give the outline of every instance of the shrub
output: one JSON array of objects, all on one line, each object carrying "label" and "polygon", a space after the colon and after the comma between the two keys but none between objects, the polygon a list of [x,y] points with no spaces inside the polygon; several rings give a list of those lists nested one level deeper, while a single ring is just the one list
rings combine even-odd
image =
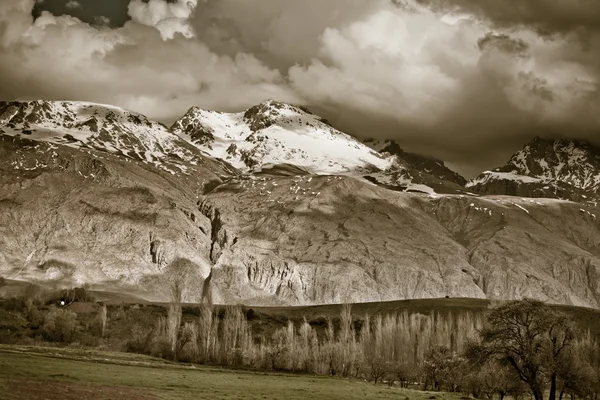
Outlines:
[{"label": "shrub", "polygon": [[36,330],[42,327],[45,321],[45,318],[43,314],[34,303],[28,310],[26,314],[26,317],[29,323],[31,328]]},{"label": "shrub", "polygon": [[[153,354],[155,349],[153,349],[153,341],[157,335],[156,330],[148,329],[148,327],[138,322],[134,322],[130,325],[128,334],[130,339],[126,342],[125,347],[126,351],[128,352],[144,354]],[[167,345],[164,346],[168,348],[168,342]],[[158,320],[161,321],[162,317]]]},{"label": "shrub", "polygon": [[53,342],[70,343],[75,340],[75,336],[78,331],[78,327],[77,314],[68,310],[52,307],[46,316],[43,325],[40,330],[43,337],[47,340]]},{"label": "shrub", "polygon": [[425,380],[425,388],[431,384],[435,390],[441,390],[444,386],[451,391],[457,391],[464,378],[465,373],[465,364],[464,360],[445,346],[434,346],[426,353],[422,369]]},{"label": "shrub", "polygon": [[84,287],[78,287],[71,289],[64,289],[56,291],[46,294],[44,301],[47,304],[57,304],[63,301],[67,304],[75,302],[92,302],[96,299],[89,292],[87,285],[82,286]]}]

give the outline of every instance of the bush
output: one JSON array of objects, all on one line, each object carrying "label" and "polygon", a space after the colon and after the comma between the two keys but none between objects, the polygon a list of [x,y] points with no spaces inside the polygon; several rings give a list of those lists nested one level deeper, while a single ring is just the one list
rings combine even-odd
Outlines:
[{"label": "bush", "polygon": [[143,325],[137,322],[130,325],[129,335],[130,339],[126,342],[125,347],[127,352],[144,354],[153,355],[154,351],[153,346],[154,345],[153,341],[155,334],[152,329],[149,330],[147,326]]},{"label": "bush", "polygon": [[13,297],[2,301],[2,307],[4,310],[11,311],[23,312],[27,310],[25,298],[21,297]]},{"label": "bush", "polygon": [[68,343],[73,342],[78,331],[78,327],[77,314],[68,310],[52,307],[46,316],[43,325],[40,330],[42,335],[45,340],[53,342]]},{"label": "bush", "polygon": [[45,318],[42,312],[38,308],[34,303],[26,313],[26,317],[29,323],[31,328],[35,330],[40,329],[44,324]]}]

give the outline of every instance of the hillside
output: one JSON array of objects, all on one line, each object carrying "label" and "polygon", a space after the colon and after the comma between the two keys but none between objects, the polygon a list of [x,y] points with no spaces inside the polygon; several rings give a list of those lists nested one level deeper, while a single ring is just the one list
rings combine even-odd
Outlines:
[{"label": "hillside", "polygon": [[[211,267],[207,259],[210,246],[210,222],[197,211],[196,202],[203,193],[237,172],[226,164],[206,157],[156,123],[107,108],[79,104],[34,102],[1,104],[4,134],[0,136],[0,268],[4,277],[68,286],[86,283],[108,286],[117,290],[150,290],[152,299],[162,292],[161,283],[169,273],[167,267],[176,257],[184,257],[197,266],[199,276],[206,275]],[[101,124],[91,129],[75,124],[91,109]]]},{"label": "hillside", "polygon": [[[267,102],[235,115],[193,109],[170,130],[135,113],[108,106],[60,102],[0,102],[0,235],[0,274],[10,279],[69,286],[89,284],[94,290],[133,293],[139,299],[167,301],[170,280],[183,276],[187,286],[186,300],[195,301],[210,295],[215,302],[257,305],[301,305],[449,297],[504,299],[531,297],[555,303],[600,307],[600,209],[592,202],[506,196],[501,192],[479,197],[461,186],[462,178],[445,167],[443,163],[410,154],[389,143],[376,151],[329,126],[327,122],[303,109],[281,103]],[[580,189],[589,193],[594,185]]]},{"label": "hillside", "polygon": [[474,297],[494,299],[533,297],[557,303],[596,306],[600,305],[600,224],[595,216],[600,214],[599,209],[565,201],[503,197],[433,196],[393,192],[350,177],[297,177],[263,176],[259,178],[239,178],[220,186],[205,199],[200,208],[220,226],[217,252],[212,254],[214,265],[210,279],[213,296],[217,301],[258,303],[286,301],[290,304],[338,303],[438,297]]}]

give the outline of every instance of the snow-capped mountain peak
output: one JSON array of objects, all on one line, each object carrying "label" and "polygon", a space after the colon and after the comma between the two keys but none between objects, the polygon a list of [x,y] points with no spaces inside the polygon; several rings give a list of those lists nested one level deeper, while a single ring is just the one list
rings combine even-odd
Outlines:
[{"label": "snow-capped mountain peak", "polygon": [[47,142],[77,148],[102,151],[117,154],[157,166],[170,171],[186,172],[187,167],[183,164],[196,165],[198,161],[199,151],[169,131],[164,125],[150,120],[143,115],[114,106],[87,102],[47,101],[18,101],[0,102],[0,135],[17,136],[36,141]]},{"label": "snow-capped mountain peak", "polygon": [[512,172],[522,175],[530,176],[549,181],[559,181],[581,189],[597,192],[600,191],[600,148],[594,146],[587,142],[565,139],[550,140],[537,137],[520,151],[515,154],[504,167],[500,168],[501,172]]},{"label": "snow-capped mountain peak", "polygon": [[306,108],[276,101],[269,100],[239,113],[225,113],[205,110],[195,107],[191,108],[186,115],[172,126],[171,131],[214,157],[223,159],[240,169],[251,170],[265,165],[285,163],[295,165],[317,174],[340,173],[358,171],[381,170],[389,168],[393,162],[389,157],[385,157],[352,137],[335,129],[324,119],[311,113]]},{"label": "snow-capped mountain peak", "polygon": [[600,148],[586,142],[567,139],[547,139],[536,137],[521,150],[514,154],[506,165],[484,173],[469,182],[466,186],[481,193],[517,195],[532,197],[550,197],[570,199],[576,201],[585,201],[600,196]]}]

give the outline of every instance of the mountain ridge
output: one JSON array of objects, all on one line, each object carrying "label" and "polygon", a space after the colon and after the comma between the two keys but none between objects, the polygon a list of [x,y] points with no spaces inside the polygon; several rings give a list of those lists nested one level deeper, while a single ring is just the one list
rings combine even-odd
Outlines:
[{"label": "mountain ridge", "polygon": [[[298,136],[305,133],[279,129],[278,123],[289,127],[312,122],[309,132],[330,132],[325,140],[347,138],[305,110],[284,105],[273,114],[268,103],[235,115],[247,140],[248,160],[259,161],[251,167],[238,154],[229,161],[244,163],[242,169],[211,156],[207,145],[230,133],[233,139],[222,150],[240,141],[233,125],[222,131],[201,121],[205,131],[198,131],[193,123],[180,125],[179,136],[159,124],[132,117],[124,109],[107,118],[95,104],[85,118],[74,111],[83,109],[82,102],[45,110],[42,103],[0,105],[0,234],[0,273],[12,278],[58,285],[90,284],[95,288],[134,293],[149,300],[167,301],[169,281],[183,275],[190,286],[185,301],[199,301],[207,296],[220,303],[271,304],[297,305],[441,297],[470,297],[500,299],[531,297],[550,302],[600,307],[600,208],[590,202],[508,196],[502,193],[481,195],[456,183],[442,162],[411,155],[392,143],[370,144],[387,153],[380,155],[354,138],[343,145],[385,163],[387,169],[367,168],[359,159],[345,165],[343,159],[330,170],[310,170],[314,160],[281,150],[281,144],[297,144],[280,135],[279,158],[252,151],[257,144],[274,144],[272,130]],[[209,117],[226,126],[232,114],[207,112]],[[331,157],[336,148],[324,148],[316,155]],[[96,111],[97,129],[85,124]],[[157,137],[143,140],[150,127],[158,132]],[[205,111],[195,108],[192,117]],[[296,158],[307,162],[294,165]]]}]

